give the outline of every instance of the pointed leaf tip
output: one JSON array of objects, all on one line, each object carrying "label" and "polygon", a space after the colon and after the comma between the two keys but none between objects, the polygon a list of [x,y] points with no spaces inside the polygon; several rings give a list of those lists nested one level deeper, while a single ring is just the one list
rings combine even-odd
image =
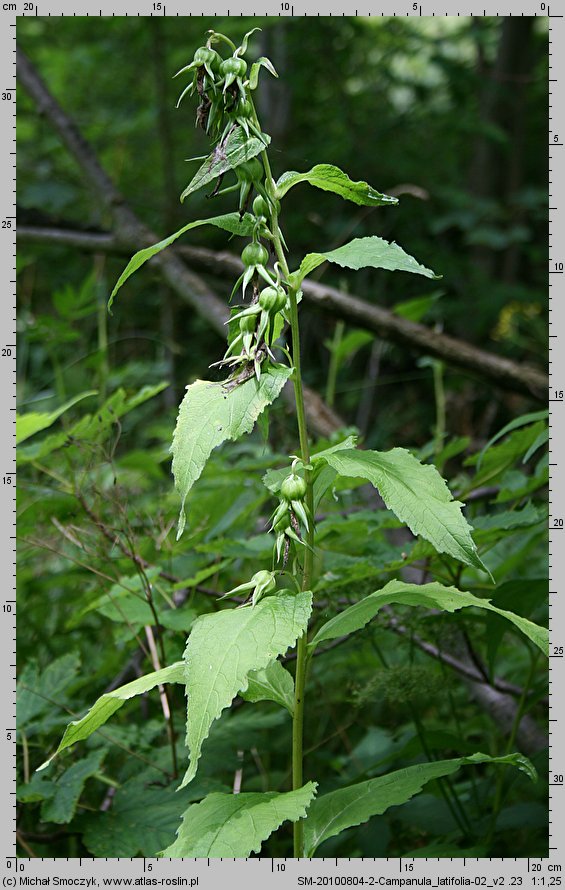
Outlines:
[{"label": "pointed leaf tip", "polygon": [[366,479],[377,488],[386,505],[416,535],[420,535],[431,543],[439,553],[446,553],[463,562],[490,575],[479,556],[471,534],[472,530],[462,513],[462,503],[454,499],[446,483],[433,465],[423,464],[405,448],[394,448],[387,452],[346,450],[324,454],[324,460],[343,477],[360,477]]},{"label": "pointed leaf tip", "polygon": [[306,630],[312,607],[312,594],[308,592],[294,593],[285,589],[261,599],[254,608],[228,609],[198,618],[193,625],[185,653],[185,666],[186,688],[188,700],[186,741],[190,756],[190,764],[181,786],[185,786],[195,777],[203,744],[214,722],[231,703],[237,694],[245,693],[248,688],[250,672],[263,670],[280,655],[284,654]]}]

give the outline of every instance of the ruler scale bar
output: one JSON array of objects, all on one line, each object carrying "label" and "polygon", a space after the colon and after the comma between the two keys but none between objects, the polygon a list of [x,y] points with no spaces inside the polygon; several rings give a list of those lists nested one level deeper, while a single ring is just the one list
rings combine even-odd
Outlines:
[{"label": "ruler scale bar", "polygon": [[[550,782],[549,859],[508,858],[504,859],[445,858],[329,859],[305,860],[254,858],[244,860],[109,859],[16,859],[16,767],[9,764],[16,756],[14,649],[16,622],[16,599],[7,597],[16,589],[15,560],[16,470],[7,468],[15,465],[15,421],[13,400],[16,396],[16,279],[5,278],[4,299],[0,302],[2,342],[0,399],[5,418],[10,418],[1,441],[0,465],[7,467],[0,476],[1,494],[0,528],[5,568],[11,582],[2,601],[5,613],[1,641],[5,655],[3,697],[5,725],[2,729],[3,755],[0,771],[0,800],[4,816],[0,853],[4,887],[37,886],[49,878],[49,886],[117,886],[120,879],[141,885],[217,888],[228,886],[258,888],[268,881],[271,888],[334,886],[392,886],[537,888],[561,887],[565,860],[560,861],[565,830],[565,717],[559,692],[550,692]],[[266,8],[245,2],[235,9],[215,2],[191,11],[179,2],[128,2],[104,3],[95,10],[86,1],[54,0],[31,2],[0,3],[0,63],[5,87],[2,93],[0,143],[2,147],[4,199],[0,245],[2,268],[14,275],[16,240],[16,154],[14,150],[16,118],[15,66],[16,16],[68,17],[165,16],[170,17],[230,15],[293,17],[345,16],[343,5],[331,0],[322,7],[281,1]],[[358,16],[490,16],[523,15],[548,17],[550,37],[549,68],[550,95],[548,141],[549,208],[549,245],[556,245],[547,261],[550,277],[564,275],[563,234],[565,230],[565,166],[560,148],[565,146],[565,25],[557,3],[509,3],[485,8],[448,0],[440,4],[386,2],[354,9]],[[550,453],[561,460],[550,463],[550,577],[549,616],[551,636],[550,686],[562,690],[565,685],[565,602],[560,590],[560,580],[565,577],[565,551],[557,534],[565,529],[565,461],[559,453],[565,440],[565,352],[560,343],[549,343],[553,358],[549,365]],[[550,304],[551,341],[565,337],[565,307],[561,279],[554,277],[554,300]]]},{"label": "ruler scale bar", "polygon": [[[554,690],[563,688],[563,630],[565,626],[564,597],[549,595],[549,625],[551,637],[550,682],[549,711],[550,729],[550,776],[549,823],[550,856],[556,852],[555,843],[558,836],[557,825],[562,835],[565,824],[565,803],[563,795],[563,771],[560,766],[560,752],[564,751],[565,739],[562,698]],[[549,96],[549,147],[548,170],[549,206],[548,259],[550,276],[563,273],[563,256],[555,253],[556,247],[560,252],[565,222],[563,212],[565,189],[565,167],[563,163],[561,148],[565,131],[565,119],[563,109],[563,85],[565,81],[565,67],[562,53],[551,53],[549,60],[550,91]],[[565,561],[557,533],[564,520],[559,515],[565,492],[565,478],[561,468],[563,460],[550,465],[549,507],[551,516],[549,533],[550,539],[550,590],[557,590],[565,574]],[[560,348],[552,348],[553,361],[549,363],[550,455],[560,454],[565,433],[561,386],[565,378],[565,365]],[[557,340],[565,335],[565,317],[561,279],[554,277],[553,295],[556,299],[549,301],[550,329],[557,331]],[[565,47],[565,32],[562,18],[549,18],[549,45]],[[555,335],[550,335],[550,342],[556,339]]]}]

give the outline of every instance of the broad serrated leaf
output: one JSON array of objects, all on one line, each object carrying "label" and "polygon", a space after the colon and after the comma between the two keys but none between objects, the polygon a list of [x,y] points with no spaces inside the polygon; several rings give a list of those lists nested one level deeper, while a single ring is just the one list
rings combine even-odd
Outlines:
[{"label": "broad serrated leaf", "polygon": [[177,832],[177,840],[161,854],[165,857],[172,858],[188,857],[193,858],[246,858],[252,853],[259,853],[263,842],[285,821],[295,822],[306,816],[308,808],[315,795],[317,784],[311,782],[297,790],[285,793],[277,792],[228,794],[212,793],[199,803],[189,807]]},{"label": "broad serrated leaf", "polygon": [[199,380],[187,387],[187,392],[180,406],[171,449],[173,455],[172,470],[175,480],[175,486],[181,497],[181,506],[177,539],[182,535],[186,520],[184,509],[186,498],[193,484],[199,477],[212,450],[227,440],[234,440],[251,431],[260,413],[276,399],[292,372],[290,368],[277,364],[263,370],[259,381],[254,377],[234,388],[227,390],[222,383],[215,383]]},{"label": "broad serrated leaf", "polygon": [[211,225],[240,236],[248,236],[252,234],[255,219],[250,214],[246,214],[241,219],[239,213],[235,212],[206,219],[197,220],[188,224],[159,242],[135,253],[118,279],[113,289],[108,302],[108,309],[111,309],[116,294],[130,276],[155,255],[168,247],[181,236],[189,230],[205,225]]},{"label": "broad serrated leaf", "polygon": [[41,821],[61,824],[70,823],[75,813],[77,804],[87,779],[99,772],[106,750],[98,750],[75,763],[60,776],[54,784],[54,794],[44,802],[41,809]]},{"label": "broad serrated leaf", "polygon": [[244,700],[254,703],[265,700],[275,702],[288,710],[292,716],[294,709],[294,682],[292,677],[279,661],[273,661],[263,669],[251,672],[247,678],[248,684],[246,690],[240,693]]},{"label": "broad serrated leaf", "polygon": [[434,466],[421,464],[407,449],[395,448],[387,452],[348,450],[325,454],[324,460],[342,476],[365,478],[377,488],[387,507],[416,534],[429,541],[439,553],[446,553],[463,562],[480,570],[488,572],[478,555],[476,547],[471,536],[471,528],[461,512],[463,504],[454,500],[447,485]]},{"label": "broad serrated leaf", "polygon": [[335,194],[358,205],[365,206],[372,206],[395,205],[399,203],[397,198],[378,192],[367,183],[363,181],[352,181],[349,176],[336,166],[328,164],[318,164],[305,174],[292,171],[285,172],[279,179],[276,186],[276,198],[281,198],[294,186],[305,181],[315,187]]},{"label": "broad serrated leaf", "polygon": [[52,426],[58,418],[73,406],[86,398],[97,395],[97,391],[92,390],[82,393],[70,399],[57,409],[51,412],[30,412],[23,414],[16,414],[16,444],[18,445],[37,433]]},{"label": "broad serrated leaf", "polygon": [[185,678],[188,701],[186,741],[190,756],[190,764],[181,787],[191,781],[195,776],[203,742],[207,738],[212,724],[231,703],[237,694],[246,692],[249,672],[260,670],[288,650],[306,630],[311,611],[312,595],[309,591],[295,594],[289,591],[279,591],[273,595],[264,598],[256,606],[224,610],[213,614],[201,616],[195,623],[189,637],[185,653]]},{"label": "broad serrated leaf", "polygon": [[516,753],[496,758],[479,753],[466,757],[419,764],[395,771],[390,774],[343,788],[317,798],[310,806],[305,827],[305,855],[311,857],[322,842],[341,833],[348,828],[361,824],[376,815],[382,814],[391,807],[401,805],[413,797],[430,781],[453,774],[464,765],[487,763],[502,765],[512,765],[525,772],[532,780],[536,779],[536,772],[528,759]]},{"label": "broad serrated leaf", "polygon": [[461,591],[453,587],[446,587],[436,582],[420,585],[395,580],[388,583],[384,588],[371,594],[343,611],[331,619],[318,630],[310,645],[313,648],[322,642],[355,632],[366,625],[378,612],[385,605],[421,606],[430,609],[439,609],[446,612],[453,612],[465,607],[473,607],[495,613],[509,621],[523,633],[547,656],[549,651],[549,631],[512,612],[498,608],[487,599],[481,599],[467,592]]},{"label": "broad serrated leaf", "polygon": [[428,278],[434,279],[441,278],[432,271],[419,263],[394,242],[389,242],[377,236],[369,236],[355,239],[345,245],[334,250],[323,253],[312,253],[305,256],[296,275],[299,282],[325,261],[331,262],[340,266],[356,270],[368,267],[396,271],[404,271],[422,275]]},{"label": "broad serrated leaf", "polygon": [[327,492],[333,485],[338,476],[335,470],[328,465],[324,465],[315,473],[313,487],[313,499],[314,511],[316,511]]},{"label": "broad serrated leaf", "polygon": [[56,751],[39,769],[45,768],[60,752],[79,741],[87,738],[108,720],[129,699],[149,691],[159,685],[167,683],[184,683],[184,662],[178,662],[170,666],[139,678],[121,687],[101,696],[83,718],[68,725]]},{"label": "broad serrated leaf", "polygon": [[311,462],[315,465],[317,461],[322,461],[329,455],[342,451],[348,451],[354,449],[358,439],[358,435],[351,435],[340,442],[312,454],[311,458]]},{"label": "broad serrated leaf", "polygon": [[181,195],[181,202],[188,196],[232,169],[256,156],[265,149],[271,140],[267,134],[262,134],[262,140],[254,136],[247,136],[241,127],[237,127],[228,137],[225,143],[217,146],[212,154],[208,156]]}]

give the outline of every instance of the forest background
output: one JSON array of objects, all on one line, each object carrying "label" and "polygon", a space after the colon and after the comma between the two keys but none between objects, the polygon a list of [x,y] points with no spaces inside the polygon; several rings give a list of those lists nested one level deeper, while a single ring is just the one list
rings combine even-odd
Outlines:
[{"label": "forest background", "polygon": [[[177,265],[148,266],[125,287],[108,316],[106,299],[127,258],[138,248],[195,219],[232,210],[232,199],[194,194],[184,206],[177,198],[196,168],[188,159],[208,151],[189,101],[174,109],[181,88],[171,75],[189,61],[208,27],[227,31],[235,41],[257,24],[256,53],[271,57],[281,79],[263,78],[258,95],[261,121],[272,138],[274,174],[328,162],[400,199],[398,208],[359,208],[302,185],[285,200],[284,224],[293,258],[374,232],[398,243],[444,277],[438,282],[364,269],[354,279],[333,267],[305,295],[301,319],[310,429],[324,442],[357,429],[367,447],[385,449],[402,444],[438,466],[456,492],[466,492],[477,544],[499,583],[493,601],[543,623],[547,610],[547,462],[540,449],[548,438],[543,409],[547,394],[547,22],[540,18],[182,18],[19,18],[18,39],[24,55],[18,97],[18,410],[54,414],[21,449],[18,497],[18,666],[19,853],[24,856],[153,855],[170,842],[187,798],[173,793],[171,752],[158,694],[132,704],[82,750],[66,756],[48,777],[33,772],[53,750],[68,719],[83,712],[99,695],[151,669],[158,637],[170,663],[180,656],[190,623],[221,593],[242,580],[266,551],[264,528],[269,509],[259,470],[295,448],[295,421],[288,405],[272,410],[269,426],[214,456],[191,497],[189,534],[175,544],[177,498],[172,489],[168,451],[178,403],[188,382],[218,373],[206,368],[223,355],[218,307],[228,302],[240,247],[216,230],[196,230],[180,244]],[[331,696],[313,704],[306,733],[311,767],[328,785],[376,775],[407,763],[480,749],[496,755],[518,747],[533,759],[541,775],[535,786],[521,776],[491,781],[487,772],[428,789],[411,803],[324,844],[318,855],[514,855],[544,855],[547,849],[547,670],[526,642],[503,632],[493,617],[406,615],[400,610],[380,617],[361,637],[316,660],[313,685],[331,673]],[[365,488],[349,486],[324,518],[326,613],[366,591],[413,545],[395,529],[386,533],[368,510],[380,506]],[[284,785],[288,777],[279,765],[289,728],[275,708],[237,704],[219,724],[203,759],[202,795],[243,770],[244,791]],[[143,596],[149,582],[165,608],[156,627]],[[509,421],[515,426],[478,462],[477,455]],[[183,696],[178,690],[170,703],[182,727]],[[412,577],[425,575],[418,550],[413,552]],[[358,584],[339,584],[354,562]],[[270,855],[289,853],[281,838],[271,843]],[[65,117],[58,117],[48,93],[61,104]],[[75,125],[88,142],[74,139]]]}]

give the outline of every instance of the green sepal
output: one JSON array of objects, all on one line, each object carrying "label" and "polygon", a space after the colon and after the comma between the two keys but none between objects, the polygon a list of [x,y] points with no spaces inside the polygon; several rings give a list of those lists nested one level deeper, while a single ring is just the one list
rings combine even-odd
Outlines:
[{"label": "green sepal", "polygon": [[178,70],[173,76],[173,80],[174,79],[186,71],[188,71],[198,67],[198,64],[193,60],[192,62]]},{"label": "green sepal", "polygon": [[[235,283],[230,295],[228,303],[232,303],[231,302],[238,290],[243,280],[243,272],[238,278]],[[230,319],[230,321],[232,320],[234,319]]]},{"label": "green sepal", "polygon": [[300,539],[290,525],[285,531],[284,534],[291,539],[302,546],[306,546],[306,542]]},{"label": "green sepal", "polygon": [[309,525],[308,516],[305,507],[305,505],[300,501],[295,500],[291,502],[291,506],[293,511],[298,517],[304,526],[308,531]]},{"label": "green sepal", "polygon": [[187,93],[188,92],[192,90],[194,86],[194,82],[190,82],[184,89],[181,93],[178,100],[177,99],[176,108],[178,109],[184,97]]},{"label": "green sepal", "polygon": [[256,586],[252,580],[239,585],[218,598],[218,600],[222,600],[226,598],[241,592],[246,592],[251,590]]},{"label": "green sepal", "polygon": [[278,75],[274,67],[268,58],[264,57],[260,57],[251,65],[249,80],[249,87],[252,91],[256,89],[258,84],[258,79],[261,67],[265,67],[276,79]]},{"label": "green sepal", "polygon": [[258,27],[254,27],[244,35],[241,45],[236,49],[234,53],[234,57],[242,57],[246,53],[250,36],[257,31],[261,31],[262,29]]},{"label": "green sepal", "polygon": [[229,319],[229,324],[242,318],[258,314],[262,311],[257,303],[253,305],[246,308]]},{"label": "green sepal", "polygon": [[282,554],[282,550],[284,545],[285,536],[284,533],[278,533],[276,540],[276,562],[280,562]]},{"label": "green sepal", "polygon": [[270,285],[276,287],[276,283],[275,281],[266,268],[262,265],[255,266],[255,268],[260,277]]},{"label": "green sepal", "polygon": [[224,94],[229,87],[230,85],[236,81],[236,76],[234,72],[227,72],[229,73],[225,76],[224,89],[223,87],[223,92]]}]

